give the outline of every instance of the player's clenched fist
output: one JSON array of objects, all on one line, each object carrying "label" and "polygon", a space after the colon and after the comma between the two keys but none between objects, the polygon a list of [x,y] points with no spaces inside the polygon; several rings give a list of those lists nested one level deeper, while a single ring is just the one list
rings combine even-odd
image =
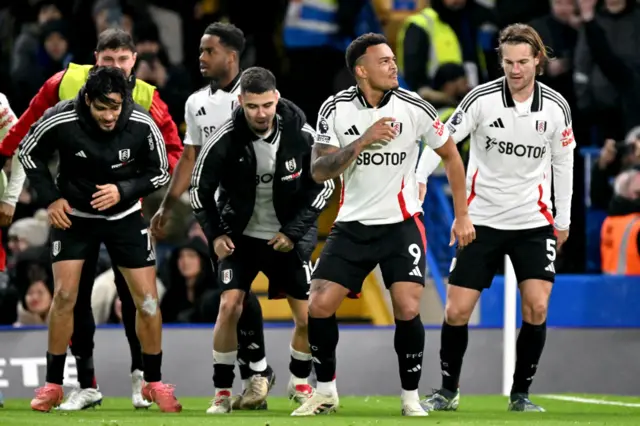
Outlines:
[{"label": "player's clenched fist", "polygon": [[397,136],[396,130],[388,124],[394,121],[394,118],[388,117],[383,117],[377,121],[370,127],[367,129],[362,138],[363,147],[370,149],[379,149],[383,147]]},{"label": "player's clenched fist", "polygon": [[475,229],[470,218],[468,214],[467,215],[461,216],[454,219],[451,230],[451,235],[450,246],[453,246],[457,238],[459,248],[460,247],[464,247],[471,243],[476,237]]},{"label": "player's clenched fist", "polygon": [[215,252],[219,260],[221,260],[227,257],[232,254],[235,248],[234,244],[230,237],[226,235],[221,235],[215,239],[213,244]]}]

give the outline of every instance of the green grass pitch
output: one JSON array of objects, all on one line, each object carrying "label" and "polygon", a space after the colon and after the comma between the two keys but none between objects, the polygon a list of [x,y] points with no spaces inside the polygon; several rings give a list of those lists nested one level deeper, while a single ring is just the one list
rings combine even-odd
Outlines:
[{"label": "green grass pitch", "polygon": [[0,426],[60,426],[83,425],[115,426],[138,425],[146,426],[247,425],[270,426],[307,425],[347,426],[421,424],[479,426],[520,425],[605,425],[609,426],[626,425],[640,426],[640,398],[596,395],[570,395],[593,402],[589,403],[555,400],[532,396],[532,400],[547,408],[547,413],[516,413],[506,412],[506,398],[498,396],[463,396],[458,412],[435,412],[424,418],[406,418],[400,417],[399,397],[342,397],[339,413],[311,418],[295,418],[289,416],[295,406],[284,398],[269,397],[269,411],[237,411],[227,415],[212,416],[204,414],[210,400],[203,398],[180,398],[184,408],[181,414],[162,414],[154,407],[148,410],[134,411],[128,398],[105,398],[101,407],[80,412],[66,413],[54,412],[46,414],[31,411],[27,399],[8,399],[0,412]]}]

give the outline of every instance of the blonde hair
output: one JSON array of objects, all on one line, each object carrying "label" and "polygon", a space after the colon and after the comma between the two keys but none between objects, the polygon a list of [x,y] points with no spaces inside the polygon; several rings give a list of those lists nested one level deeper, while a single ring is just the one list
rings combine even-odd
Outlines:
[{"label": "blonde hair", "polygon": [[528,25],[519,23],[516,23],[508,26],[501,31],[498,39],[499,45],[497,49],[501,61],[502,59],[502,46],[505,44],[527,44],[531,46],[534,57],[539,58],[539,63],[536,68],[536,72],[538,75],[542,75],[546,64],[550,59],[548,51],[541,38],[535,29]]}]

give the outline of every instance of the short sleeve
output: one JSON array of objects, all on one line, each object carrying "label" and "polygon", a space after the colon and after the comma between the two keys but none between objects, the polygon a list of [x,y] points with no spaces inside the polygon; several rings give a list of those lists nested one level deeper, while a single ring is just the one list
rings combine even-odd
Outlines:
[{"label": "short sleeve", "polygon": [[423,99],[416,93],[401,89],[397,89],[396,96],[401,100],[412,110],[412,114],[417,131],[416,137],[421,140],[428,146],[434,150],[438,149],[446,143],[449,137],[449,133],[439,118],[437,110],[428,102]]},{"label": "short sleeve", "polygon": [[475,95],[470,98],[471,92],[462,101],[446,123],[446,127],[454,141],[458,143],[464,140],[476,129],[478,121],[478,116],[477,112],[479,107],[479,101]]},{"label": "short sleeve", "polygon": [[314,142],[331,145],[339,148],[342,147],[335,131],[336,104],[333,95],[323,103],[319,111]]},{"label": "short sleeve", "polygon": [[186,129],[184,143],[185,145],[202,146],[203,144],[201,132],[196,123],[195,117],[195,113],[193,110],[193,105],[190,98],[188,99],[185,106],[185,117]]}]

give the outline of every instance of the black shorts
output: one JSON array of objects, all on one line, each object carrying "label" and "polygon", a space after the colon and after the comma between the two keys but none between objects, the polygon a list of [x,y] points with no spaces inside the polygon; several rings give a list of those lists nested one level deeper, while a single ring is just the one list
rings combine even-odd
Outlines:
[{"label": "black shorts", "polygon": [[556,238],[554,228],[549,226],[523,230],[501,230],[484,226],[475,226],[476,238],[471,244],[457,251],[451,265],[449,284],[481,291],[490,287],[494,277],[498,270],[504,263],[505,255],[509,255],[519,283],[528,279],[538,279],[554,283],[555,278]]},{"label": "black shorts", "polygon": [[53,263],[65,260],[83,260],[95,255],[100,248],[101,243],[105,244],[113,264],[120,267],[131,269],[155,266],[156,260],[146,222],[139,212],[135,212],[118,220],[109,220],[69,216],[72,226],[66,230],[51,228],[51,258]]},{"label": "black shorts", "polygon": [[312,279],[328,280],[341,285],[350,290],[352,295],[361,293],[364,280],[379,263],[385,285],[388,289],[394,282],[414,282],[425,285],[426,252],[426,238],[422,214],[398,223],[385,225],[366,226],[358,222],[336,222],[329,235],[312,275]]},{"label": "black shorts", "polygon": [[287,296],[300,300],[308,300],[310,280],[309,262],[311,253],[301,253],[295,248],[289,252],[278,252],[268,245],[266,240],[258,239],[245,236],[231,238],[235,247],[234,252],[226,258],[218,261],[217,269],[218,283],[221,291],[237,289],[249,292],[252,284],[258,273],[262,272],[269,279],[268,299],[281,299]]}]

